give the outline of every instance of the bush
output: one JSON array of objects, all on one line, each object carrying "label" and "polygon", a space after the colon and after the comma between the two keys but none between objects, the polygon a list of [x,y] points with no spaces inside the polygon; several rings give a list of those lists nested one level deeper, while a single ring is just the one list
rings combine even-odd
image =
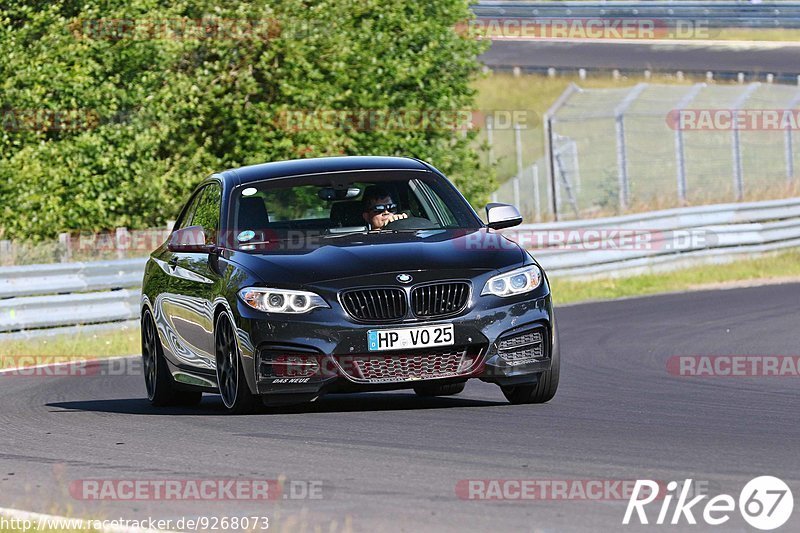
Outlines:
[{"label": "bush", "polygon": [[[0,8],[0,237],[49,237],[61,231],[153,227],[175,217],[188,192],[211,171],[268,161],[342,154],[410,155],[428,160],[450,176],[474,205],[482,204],[493,187],[493,177],[470,147],[475,136],[446,128],[405,128],[299,127],[285,119],[300,109],[306,116],[326,110],[470,110],[474,96],[470,84],[478,69],[476,58],[485,45],[455,32],[456,24],[470,15],[464,0],[401,3],[372,0],[331,0],[264,2],[183,0],[166,7],[148,0],[72,0],[29,2]],[[181,38],[179,21],[204,19],[203,37],[190,24]]]}]

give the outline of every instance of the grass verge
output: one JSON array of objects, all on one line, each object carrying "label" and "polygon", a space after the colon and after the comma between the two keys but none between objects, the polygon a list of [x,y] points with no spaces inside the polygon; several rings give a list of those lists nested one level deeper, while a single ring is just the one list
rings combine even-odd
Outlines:
[{"label": "grass verge", "polygon": [[555,303],[560,304],[607,300],[611,299],[704,289],[736,287],[751,284],[757,284],[784,281],[800,281],[800,249],[741,260],[722,265],[706,265],[677,270],[673,272],[643,275],[617,279],[605,278],[592,281],[577,281],[565,279],[553,278],[551,282]]},{"label": "grass verge", "polygon": [[138,326],[132,327],[124,326],[120,328],[106,331],[87,331],[77,328],[74,334],[56,336],[45,338],[6,340],[0,343],[0,368],[14,366],[14,357],[33,357],[37,358],[60,357],[91,358],[107,357],[140,353],[140,336]]},{"label": "grass verge", "polygon": [[762,41],[766,42],[775,41],[796,42],[800,37],[800,30],[789,28],[723,28],[721,29],[710,29],[707,31],[708,39],[715,40],[750,41]]}]

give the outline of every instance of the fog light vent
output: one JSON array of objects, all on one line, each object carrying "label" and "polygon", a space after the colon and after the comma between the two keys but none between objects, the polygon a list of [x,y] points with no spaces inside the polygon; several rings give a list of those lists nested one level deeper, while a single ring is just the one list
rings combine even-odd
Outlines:
[{"label": "fog light vent", "polygon": [[534,361],[548,357],[545,347],[543,332],[543,328],[538,329],[521,333],[501,339],[498,343],[498,353],[503,360],[510,364],[521,364]]},{"label": "fog light vent", "polygon": [[319,371],[319,363],[316,356],[304,354],[262,354],[259,366],[259,376],[262,378],[301,378],[313,376]]}]

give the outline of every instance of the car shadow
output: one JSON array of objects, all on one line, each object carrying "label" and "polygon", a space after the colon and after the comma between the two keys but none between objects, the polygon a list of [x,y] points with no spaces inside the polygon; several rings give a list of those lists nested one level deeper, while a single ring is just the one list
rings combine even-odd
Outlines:
[{"label": "car shadow", "polygon": [[[331,394],[309,403],[263,407],[254,415],[304,414],[321,413],[395,411],[437,409],[488,407],[507,405],[505,401],[495,401],[453,397],[419,397],[411,393],[355,393],[351,394]],[[218,395],[205,395],[201,404],[191,407],[153,407],[145,398],[134,398],[99,400],[67,401],[47,403],[46,407],[55,408],[50,412],[97,412],[139,415],[168,415],[173,416],[226,415],[225,407]]]}]

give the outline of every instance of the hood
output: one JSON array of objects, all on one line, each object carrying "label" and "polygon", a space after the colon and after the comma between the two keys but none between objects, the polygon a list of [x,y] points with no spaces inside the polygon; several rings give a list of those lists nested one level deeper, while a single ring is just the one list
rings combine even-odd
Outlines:
[{"label": "hood", "polygon": [[229,259],[240,264],[267,283],[294,285],[316,284],[323,281],[367,276],[376,274],[439,270],[467,270],[488,271],[521,265],[525,260],[525,252],[514,242],[491,230],[483,228],[471,230],[431,230],[399,232],[362,233],[302,239],[274,241],[262,249],[250,252],[234,251]]}]

